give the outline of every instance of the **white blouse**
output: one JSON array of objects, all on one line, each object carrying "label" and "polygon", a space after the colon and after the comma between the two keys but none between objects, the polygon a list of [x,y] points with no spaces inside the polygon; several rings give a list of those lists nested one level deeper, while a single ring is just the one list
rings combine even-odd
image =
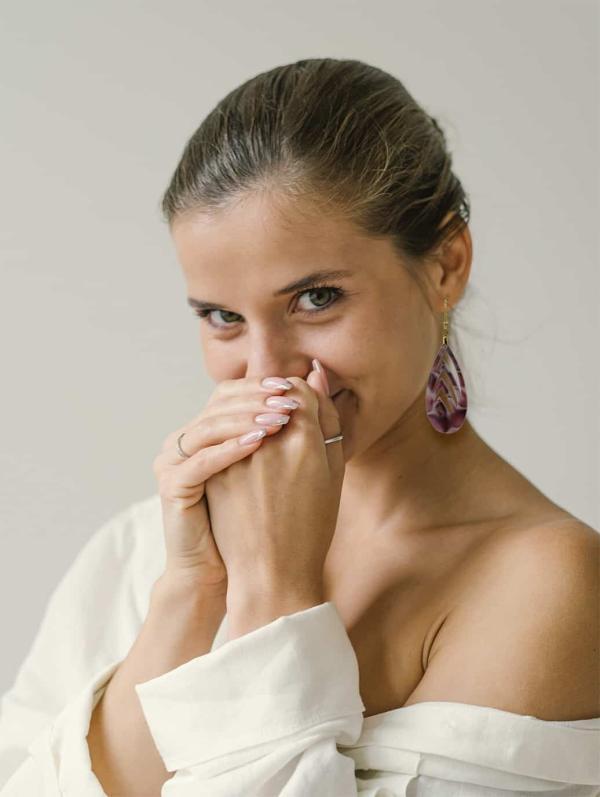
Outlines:
[{"label": "white blouse", "polygon": [[[168,771],[176,773],[162,787],[162,797],[494,797],[513,795],[565,795],[576,797],[600,796],[600,719],[555,722],[476,705],[451,702],[423,702],[364,718],[356,656],[334,603],[326,602],[287,616],[226,642],[226,615],[209,652],[135,687],[155,744]],[[157,493],[115,514],[90,537],[51,595],[39,629],[13,684],[0,700],[0,797],[101,797],[106,795],[92,770],[86,738],[92,712],[113,672],[128,654],[148,611],[151,588],[164,569],[165,557],[160,499]]]}]

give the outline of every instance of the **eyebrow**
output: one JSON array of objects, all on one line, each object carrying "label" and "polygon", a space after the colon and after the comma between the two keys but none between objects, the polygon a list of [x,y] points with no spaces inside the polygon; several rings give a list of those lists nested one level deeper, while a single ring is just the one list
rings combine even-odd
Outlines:
[{"label": "eyebrow", "polygon": [[[355,272],[347,269],[340,269],[336,270],[326,270],[316,271],[290,283],[274,292],[273,297],[277,297],[295,292],[301,290],[310,286],[316,282],[339,279],[345,277],[354,276]],[[197,299],[191,297],[187,297],[187,302],[190,306],[202,309],[210,309],[222,306],[215,303]]]}]

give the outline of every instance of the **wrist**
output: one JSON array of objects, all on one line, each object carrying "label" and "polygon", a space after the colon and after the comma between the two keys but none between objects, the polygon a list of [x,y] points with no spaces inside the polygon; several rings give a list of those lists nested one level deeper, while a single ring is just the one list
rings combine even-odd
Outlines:
[{"label": "wrist", "polygon": [[217,632],[225,616],[226,608],[226,598],[224,593],[207,591],[205,585],[199,585],[191,579],[177,578],[172,573],[163,573],[152,585],[148,610],[139,636],[143,641],[142,646],[154,667],[159,662],[171,664],[163,672],[210,651]]},{"label": "wrist", "polygon": [[167,612],[181,608],[185,608],[190,613],[196,611],[206,614],[219,614],[224,615],[226,608],[227,584],[208,584],[187,573],[165,571],[153,584],[150,597],[150,608],[160,612]]},{"label": "wrist", "polygon": [[323,585],[318,583],[292,588],[271,582],[267,584],[255,582],[251,584],[232,581],[230,577],[226,601],[228,640],[236,638],[272,622],[282,616],[293,614],[321,604],[325,601]]}]

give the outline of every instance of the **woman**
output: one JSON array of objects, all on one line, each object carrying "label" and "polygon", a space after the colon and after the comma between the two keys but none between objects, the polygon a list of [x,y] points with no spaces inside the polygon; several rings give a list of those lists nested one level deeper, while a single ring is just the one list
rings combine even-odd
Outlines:
[{"label": "woman", "polygon": [[5,770],[3,795],[63,794],[316,796],[600,794],[600,700],[598,685],[598,533],[546,497],[487,445],[466,417],[468,392],[451,330],[451,314],[466,290],[472,258],[468,199],[452,168],[443,133],[396,78],[359,60],[307,59],[256,76],[224,97],[189,140],[164,198],[163,208],[183,270],[189,303],[196,313],[207,370],[218,386],[200,414],[168,436],[154,463],[159,493],[119,514],[92,538],[55,593],[33,647],[4,703]]}]

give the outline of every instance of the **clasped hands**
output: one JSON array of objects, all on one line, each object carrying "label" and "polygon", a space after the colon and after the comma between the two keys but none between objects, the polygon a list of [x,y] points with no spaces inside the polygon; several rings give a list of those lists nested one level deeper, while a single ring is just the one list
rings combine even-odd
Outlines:
[{"label": "clasped hands", "polygon": [[341,440],[325,446],[324,440],[341,432],[338,410],[327,392],[326,384],[319,373],[313,369],[306,381],[298,377],[286,377],[295,387],[287,393],[301,403],[293,412],[285,429],[264,438],[259,448],[249,456],[212,475],[206,482],[205,488],[211,527],[215,542],[227,570],[227,607],[231,640],[278,617],[322,602],[323,568],[336,526],[345,466]]}]

